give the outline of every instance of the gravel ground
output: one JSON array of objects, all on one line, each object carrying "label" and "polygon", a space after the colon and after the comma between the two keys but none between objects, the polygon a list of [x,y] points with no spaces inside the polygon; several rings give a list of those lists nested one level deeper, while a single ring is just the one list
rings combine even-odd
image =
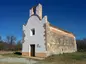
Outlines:
[{"label": "gravel ground", "polygon": [[16,63],[20,63],[29,64],[33,64],[37,63],[37,61],[30,59],[23,58],[19,58],[7,57],[2,57],[4,58],[0,58],[0,62],[3,62],[14,63],[12,62]]}]

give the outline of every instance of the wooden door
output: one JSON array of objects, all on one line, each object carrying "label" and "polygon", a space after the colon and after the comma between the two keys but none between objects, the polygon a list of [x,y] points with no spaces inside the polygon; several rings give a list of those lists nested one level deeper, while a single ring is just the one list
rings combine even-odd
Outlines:
[{"label": "wooden door", "polygon": [[35,54],[35,44],[31,44],[31,56],[33,56],[34,58]]}]

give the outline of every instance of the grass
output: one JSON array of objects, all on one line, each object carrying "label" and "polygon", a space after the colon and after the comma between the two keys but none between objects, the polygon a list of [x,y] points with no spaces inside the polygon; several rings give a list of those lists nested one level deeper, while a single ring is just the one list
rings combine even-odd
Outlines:
[{"label": "grass", "polygon": [[53,55],[46,58],[38,63],[36,64],[86,64],[86,52],[77,52],[75,53],[68,53],[56,55]]},{"label": "grass", "polygon": [[20,63],[16,62],[12,63],[6,62],[0,62],[0,64],[26,64],[24,63]]},{"label": "grass", "polygon": [[[86,52],[77,52],[73,53],[66,53],[57,55],[53,55],[48,57],[43,60],[41,60],[36,64],[86,64]],[[23,57],[20,55],[15,53],[11,53],[9,54],[1,54],[2,56],[7,57]],[[4,63],[0,62],[0,64],[24,64],[22,63]]]},{"label": "grass", "polygon": [[[12,52],[14,53],[10,53],[0,54],[0,59],[7,58],[5,57],[10,57],[15,58],[13,57],[18,58],[22,58],[22,56],[20,52]],[[0,61],[0,64],[25,64],[27,63],[17,62],[6,62],[8,61],[4,62]]]},{"label": "grass", "polygon": [[1,54],[2,56],[9,57],[21,57],[23,56],[19,55],[8,53],[10,54]]},{"label": "grass", "polygon": [[5,57],[16,57],[21,58],[22,56],[20,52],[13,52],[13,53],[1,54],[0,55],[4,56]]}]

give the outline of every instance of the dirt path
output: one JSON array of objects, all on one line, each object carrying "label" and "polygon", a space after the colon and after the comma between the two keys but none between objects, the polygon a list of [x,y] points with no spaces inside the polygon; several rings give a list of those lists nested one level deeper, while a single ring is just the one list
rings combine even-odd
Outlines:
[{"label": "dirt path", "polygon": [[39,62],[31,59],[21,58],[8,57],[6,57],[0,56],[0,63],[5,63],[3,62],[7,63],[5,62],[10,63],[14,63],[12,64],[17,63],[18,63],[21,64],[19,63],[24,64],[33,64]]}]

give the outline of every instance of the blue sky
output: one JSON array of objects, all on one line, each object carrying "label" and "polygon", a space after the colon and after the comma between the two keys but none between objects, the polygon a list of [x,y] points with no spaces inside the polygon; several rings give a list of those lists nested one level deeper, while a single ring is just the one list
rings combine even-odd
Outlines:
[{"label": "blue sky", "polygon": [[26,23],[29,17],[29,9],[33,6],[39,4],[37,3],[41,3],[43,6],[43,16],[45,15],[49,16],[48,17],[49,22],[56,26],[69,31],[74,33],[77,39],[81,39],[86,37],[86,1],[84,0],[0,0],[0,34],[3,38],[4,40],[7,35],[12,35],[16,36],[18,40],[22,39],[22,25]]}]

